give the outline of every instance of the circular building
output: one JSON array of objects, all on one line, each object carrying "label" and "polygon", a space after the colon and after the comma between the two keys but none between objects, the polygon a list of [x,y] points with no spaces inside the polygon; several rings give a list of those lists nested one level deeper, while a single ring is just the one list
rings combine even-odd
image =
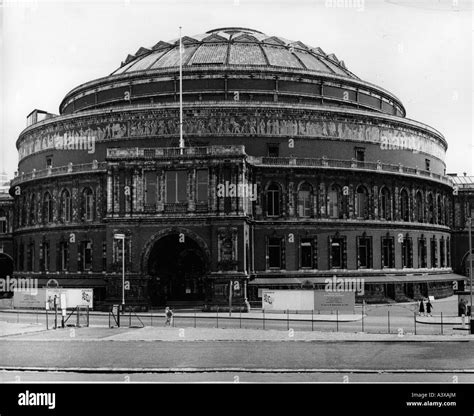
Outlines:
[{"label": "circular building", "polygon": [[[9,192],[15,197],[14,235],[16,274],[36,276],[43,286],[53,277],[64,287],[93,287],[96,306],[121,300],[123,256],[125,261],[126,304],[145,307],[169,304],[202,304],[207,308],[228,305],[231,291],[233,305],[244,308],[261,301],[261,289],[292,288],[323,288],[328,277],[362,279],[365,290],[357,295],[369,301],[398,301],[432,295],[439,297],[452,294],[450,239],[452,183],[445,173],[446,139],[435,129],[406,117],[404,106],[395,95],[352,74],[343,61],[317,47],[244,28],[220,28],[195,36],[183,36],[180,56],[179,39],[140,48],[108,76],[80,85],[65,95],[58,116],[36,110],[28,118],[30,125],[18,136],[19,171]],[[180,124],[180,86],[182,82],[182,118]],[[179,146],[181,127],[185,146]],[[125,241],[114,238],[116,234],[125,234]]]}]

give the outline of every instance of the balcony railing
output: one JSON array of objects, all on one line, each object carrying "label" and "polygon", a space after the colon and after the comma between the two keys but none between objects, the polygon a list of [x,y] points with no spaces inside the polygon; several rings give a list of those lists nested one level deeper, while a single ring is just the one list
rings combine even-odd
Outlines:
[{"label": "balcony railing", "polygon": [[106,169],[107,162],[99,162],[95,161],[87,164],[77,164],[75,165],[71,163],[65,166],[57,167],[51,167],[46,169],[40,170],[33,170],[32,172],[19,174],[11,181],[11,187],[17,184],[25,181],[53,176],[64,175],[75,173],[85,173],[89,172],[102,171]]},{"label": "balcony railing", "polygon": [[248,160],[252,164],[258,166],[283,166],[332,168],[351,169],[357,169],[375,171],[388,172],[418,176],[429,178],[443,183],[452,186],[453,182],[450,177],[437,174],[432,172],[404,166],[400,164],[396,165],[379,162],[362,162],[354,160],[346,160],[322,158],[302,158],[280,157],[257,157],[249,156]]},{"label": "balcony railing", "polygon": [[176,147],[150,148],[107,148],[107,159],[162,159],[178,157],[188,157],[190,158],[198,156],[236,156],[245,155],[245,147],[242,145],[227,145],[223,146],[193,147],[186,147],[182,148]]}]

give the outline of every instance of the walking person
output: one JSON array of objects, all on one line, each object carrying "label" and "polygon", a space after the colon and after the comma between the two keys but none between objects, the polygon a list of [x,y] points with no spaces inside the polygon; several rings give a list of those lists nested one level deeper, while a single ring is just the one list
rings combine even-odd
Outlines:
[{"label": "walking person", "polygon": [[423,298],[420,300],[419,307],[419,316],[425,315],[424,301]]},{"label": "walking person", "polygon": [[427,316],[432,316],[431,312],[433,308],[433,306],[430,301],[429,298],[426,305],[426,308]]},{"label": "walking person", "polygon": [[171,309],[168,307],[166,307],[165,310],[165,316],[166,320],[165,322],[165,326],[171,326],[173,317],[173,313]]}]

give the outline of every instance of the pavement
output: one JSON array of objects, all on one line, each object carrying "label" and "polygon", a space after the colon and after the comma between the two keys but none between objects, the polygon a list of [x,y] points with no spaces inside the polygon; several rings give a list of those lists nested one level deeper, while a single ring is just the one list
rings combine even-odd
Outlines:
[{"label": "pavement", "polygon": [[325,342],[343,341],[354,342],[465,342],[474,341],[474,336],[467,333],[457,334],[436,335],[405,333],[380,334],[357,332],[301,331],[292,329],[286,330],[263,330],[231,328],[154,327],[132,328],[110,328],[98,327],[76,328],[64,328],[53,330],[46,330],[44,326],[40,325],[6,324],[12,328],[2,331],[5,325],[0,323],[0,334],[2,341],[44,341],[55,342],[59,341],[66,342],[70,341],[99,342],[116,341],[120,342],[143,341],[193,342],[198,341],[284,341]]}]

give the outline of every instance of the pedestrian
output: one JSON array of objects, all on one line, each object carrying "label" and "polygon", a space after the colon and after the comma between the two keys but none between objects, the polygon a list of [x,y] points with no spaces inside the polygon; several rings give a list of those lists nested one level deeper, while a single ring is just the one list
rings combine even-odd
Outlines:
[{"label": "pedestrian", "polygon": [[431,310],[433,309],[433,305],[431,303],[429,299],[428,300],[426,306],[427,317],[428,316],[432,317]]},{"label": "pedestrian", "polygon": [[461,299],[459,303],[459,316],[465,316],[466,314],[466,305],[464,301],[464,299]]},{"label": "pedestrian", "polygon": [[425,313],[424,302],[423,297],[420,301],[419,308],[419,315],[421,316],[423,315],[424,317]]},{"label": "pedestrian", "polygon": [[171,326],[172,322],[173,314],[172,310],[168,307],[166,307],[165,310],[165,316],[166,320],[165,322],[165,326]]}]

